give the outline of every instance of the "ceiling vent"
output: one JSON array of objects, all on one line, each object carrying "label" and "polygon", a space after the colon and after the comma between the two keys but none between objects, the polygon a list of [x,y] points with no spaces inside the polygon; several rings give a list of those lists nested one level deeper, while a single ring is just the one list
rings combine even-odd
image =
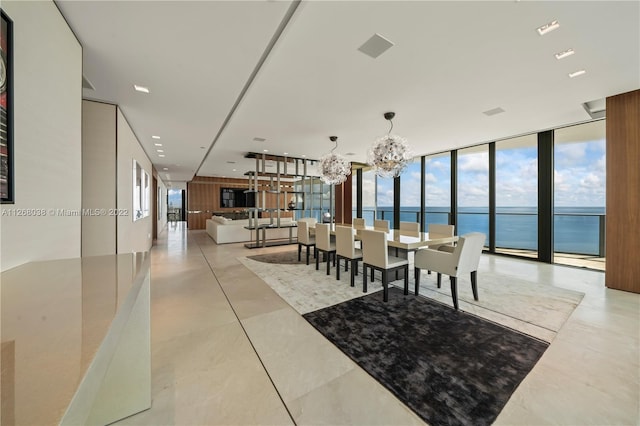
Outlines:
[{"label": "ceiling vent", "polygon": [[395,44],[381,35],[376,33],[370,38],[362,45],[357,49],[361,52],[375,59],[394,45]]},{"label": "ceiling vent", "polygon": [[493,109],[485,111],[482,113],[488,116],[491,116],[499,114],[505,112],[505,110],[499,107]]},{"label": "ceiling vent", "polygon": [[590,116],[592,119],[596,119],[605,118],[606,114],[606,102],[604,98],[602,99],[596,100],[583,103],[582,105],[585,110]]},{"label": "ceiling vent", "polygon": [[254,136],[253,141],[260,142],[265,142],[266,140],[265,138],[255,137]]},{"label": "ceiling vent", "polygon": [[85,76],[82,76],[82,86],[84,89],[95,90],[95,87],[87,80]]}]

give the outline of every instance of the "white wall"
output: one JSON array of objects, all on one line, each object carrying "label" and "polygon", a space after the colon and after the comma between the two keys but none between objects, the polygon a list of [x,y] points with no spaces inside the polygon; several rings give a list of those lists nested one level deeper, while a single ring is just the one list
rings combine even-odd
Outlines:
[{"label": "white wall", "polygon": [[[45,1],[36,2],[3,0],[2,8],[14,22],[14,158],[15,204],[2,204],[0,219],[0,269],[4,271],[29,261],[76,257],[81,255],[81,151],[82,49],[53,2]],[[29,211],[23,209],[39,209],[44,216],[14,216]],[[51,211],[61,209],[79,213],[74,217]]]},{"label": "white wall", "polygon": [[82,108],[82,209],[98,213],[94,215],[82,215],[82,256],[116,254],[116,188],[116,105],[84,100]]},{"label": "white wall", "polygon": [[150,177],[152,176],[152,166],[151,162],[142,148],[120,109],[118,107],[116,121],[117,131],[117,175],[118,179],[117,196],[117,205],[120,210],[124,209],[128,211],[128,215],[121,215],[117,217],[117,253],[126,253],[150,250],[152,243],[152,220],[155,220],[153,213],[154,206],[150,205],[150,215],[134,222],[132,209],[133,205],[133,159],[137,161]]}]

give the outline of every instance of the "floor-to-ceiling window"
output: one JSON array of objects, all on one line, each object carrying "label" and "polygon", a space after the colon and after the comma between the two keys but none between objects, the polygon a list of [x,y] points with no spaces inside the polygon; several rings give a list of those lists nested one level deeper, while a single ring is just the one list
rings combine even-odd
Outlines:
[{"label": "floor-to-ceiling window", "polygon": [[451,211],[451,152],[444,153],[427,156],[425,159],[425,207],[423,212],[424,216],[425,229],[428,229],[428,224],[449,224]]},{"label": "floor-to-ceiling window", "polygon": [[362,209],[363,213],[362,215],[365,220],[366,225],[374,226],[373,225],[376,209],[376,176],[374,171],[370,170],[363,171],[362,186]]},{"label": "floor-to-ceiling window", "polygon": [[554,262],[558,263],[583,265],[586,260],[590,263],[590,267],[604,269],[604,256],[605,192],[606,175],[605,164],[606,132],[605,121],[602,120],[555,130],[554,139]]},{"label": "floor-to-ceiling window", "polygon": [[376,219],[381,219],[388,220],[392,226],[393,223],[394,201],[394,178],[385,178],[377,176],[376,179]]},{"label": "floor-to-ceiling window", "polygon": [[537,166],[538,162],[537,135],[533,134],[501,141],[495,143],[495,188],[496,210],[495,232],[496,252],[506,253],[532,257],[537,257],[538,234],[538,175]]},{"label": "floor-to-ceiling window", "polygon": [[489,167],[488,146],[487,144],[458,150],[457,173],[457,197],[458,201],[457,224],[457,235],[463,235],[470,232],[483,232],[487,237],[485,245],[489,240]]},{"label": "floor-to-ceiling window", "polygon": [[420,193],[421,189],[421,158],[416,156],[408,165],[400,176],[401,181],[400,202],[400,221],[409,222],[419,222],[420,207],[421,199]]}]

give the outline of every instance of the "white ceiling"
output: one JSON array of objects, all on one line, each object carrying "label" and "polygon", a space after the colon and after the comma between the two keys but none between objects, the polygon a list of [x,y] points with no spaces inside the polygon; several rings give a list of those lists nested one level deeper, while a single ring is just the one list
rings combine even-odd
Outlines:
[{"label": "white ceiling", "polygon": [[[407,138],[416,156],[590,120],[581,104],[640,88],[640,1],[492,1],[447,2],[423,1],[232,1],[151,1],[131,2],[57,1],[59,8],[82,43],[84,55],[84,75],[96,89],[84,91],[84,97],[118,104],[164,181],[189,181],[194,175],[238,177],[254,167],[254,161],[243,159],[245,152],[268,149],[270,153],[318,158],[333,147],[327,136],[338,135],[340,154],[353,153],[348,159],[365,163],[368,146],[389,129],[382,113],[395,110],[394,132]],[[374,60],[356,49],[377,32],[396,45]],[[536,27],[557,19],[561,27],[545,36],[538,35]],[[166,157],[158,157],[151,135],[160,135]],[[573,47],[575,55],[556,61],[554,54]],[[133,83],[150,87],[151,93],[147,95],[133,91]],[[488,117],[482,112],[499,107],[506,112]],[[567,74],[583,68],[587,74],[571,79]],[[285,27],[271,51],[268,44]],[[260,68],[260,58],[265,52],[269,54]],[[266,138],[266,142],[254,142],[254,137]]]}]

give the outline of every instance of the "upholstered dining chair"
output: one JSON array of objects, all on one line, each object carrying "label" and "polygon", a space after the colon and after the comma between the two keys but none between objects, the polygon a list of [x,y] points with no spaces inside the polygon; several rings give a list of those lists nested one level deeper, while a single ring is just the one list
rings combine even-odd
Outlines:
[{"label": "upholstered dining chair", "polygon": [[[443,224],[428,224],[428,233],[430,238],[446,238],[454,236],[455,229],[455,225]],[[453,241],[452,243],[438,244],[428,246],[426,247],[436,250],[443,246],[452,246],[454,245]],[[428,274],[432,274],[430,270],[428,270]]]},{"label": "upholstered dining chair", "polygon": [[364,229],[366,226],[365,219],[363,218],[353,218],[353,228],[358,229]]},{"label": "upholstered dining chair", "polygon": [[[317,223],[315,227],[316,232],[315,233],[316,250],[324,254],[324,257],[327,264],[327,275],[330,275],[330,263],[332,256],[335,265],[336,257],[336,244],[331,241],[330,229],[331,225],[329,224],[321,224]],[[319,253],[316,253],[316,270],[319,270],[319,265],[320,257]]]},{"label": "upholstered dining chair", "polygon": [[437,285],[439,289],[441,285],[441,274],[449,275],[451,283],[451,290],[454,308],[458,310],[457,283],[457,277],[467,273],[471,273],[471,282],[474,299],[478,301],[477,278],[477,271],[480,257],[485,241],[485,234],[477,232],[472,232],[464,235],[460,237],[455,247],[449,246],[442,246],[437,250],[429,248],[422,248],[416,251],[414,259],[415,273],[415,295],[419,294],[420,273],[421,269],[426,269],[437,272]]},{"label": "upholstered dining chair", "polygon": [[[453,237],[455,230],[455,226],[446,224],[429,224],[428,227],[429,238],[440,238]],[[445,243],[447,244],[442,244],[427,246],[432,249],[436,249],[441,246],[446,245],[452,246],[454,243]]]},{"label": "upholstered dining chair", "polygon": [[376,220],[378,219],[374,220],[374,230],[386,232],[389,232],[390,228],[389,224],[389,220]]},{"label": "upholstered dining chair", "polygon": [[367,268],[371,268],[372,282],[374,269],[382,272],[383,296],[383,301],[388,302],[388,289],[389,273],[400,270],[404,270],[404,294],[408,295],[408,260],[388,255],[388,249],[387,236],[386,232],[371,230],[361,230],[360,234],[362,242],[363,258],[363,292],[367,293]]},{"label": "upholstered dining chair", "polygon": [[335,234],[336,238],[336,279],[340,280],[340,260],[345,259],[345,271],[348,270],[349,263],[351,263],[351,287],[354,287],[355,281],[355,277],[358,273],[358,261],[362,260],[362,250],[355,248],[355,230],[353,227],[341,226],[336,226]]},{"label": "upholstered dining chair", "polygon": [[298,220],[297,223],[298,227],[297,231],[298,247],[298,261],[301,261],[301,256],[302,246],[306,246],[306,264],[309,265],[310,248],[314,248],[314,255],[317,259],[317,255],[315,251],[316,244],[315,242],[315,238],[310,236],[309,225],[309,221]]},{"label": "upholstered dining chair", "polygon": [[420,230],[420,224],[416,222],[405,222],[401,221],[400,224],[400,229],[401,233],[412,235],[413,234],[419,234]]}]

